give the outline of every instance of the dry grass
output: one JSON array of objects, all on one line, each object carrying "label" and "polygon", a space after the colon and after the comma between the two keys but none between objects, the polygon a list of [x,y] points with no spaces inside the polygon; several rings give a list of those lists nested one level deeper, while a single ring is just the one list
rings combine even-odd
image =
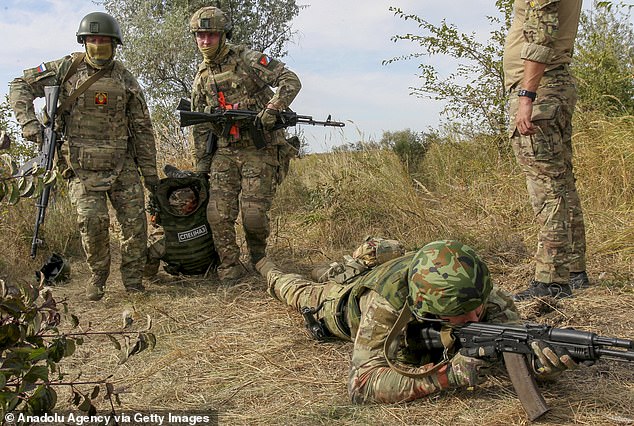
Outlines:
[{"label": "dry grass", "polygon": [[[529,424],[509,382],[504,376],[492,379],[475,391],[448,392],[406,404],[358,406],[349,404],[346,387],[351,344],[342,342],[316,343],[304,333],[301,317],[266,294],[264,280],[254,275],[235,287],[220,286],[216,281],[172,277],[162,274],[148,285],[149,293],[131,298],[125,294],[116,271],[109,281],[106,298],[100,303],[85,302],[82,289],[88,277],[86,265],[73,259],[73,281],[54,290],[60,299],[66,297],[85,328],[89,321],[93,329],[117,329],[123,310],[132,309],[141,317],[152,315],[158,341],[156,350],[134,357],[121,367],[107,341],[92,337],[62,368],[70,374],[82,370],[82,381],[111,375],[126,410],[220,410],[220,424],[391,425],[524,425]],[[511,291],[524,287],[532,273],[531,257],[536,233],[522,178],[509,153],[499,153],[491,142],[433,145],[423,165],[424,176],[413,183],[393,153],[371,152],[312,155],[293,162],[292,171],[274,201],[270,256],[286,270],[306,272],[314,264],[349,253],[367,233],[401,239],[411,249],[437,238],[460,238],[475,246],[490,264],[496,283]],[[595,285],[566,301],[534,301],[521,306],[522,315],[529,321],[573,327],[610,336],[634,338],[634,276],[633,227],[634,219],[632,118],[607,122],[598,120],[579,125],[575,139],[579,189],[588,222],[589,271]],[[540,424],[634,425],[634,368],[611,361],[565,373],[557,382],[542,385],[542,390],[552,410]],[[69,406],[61,393],[59,407]]]}]

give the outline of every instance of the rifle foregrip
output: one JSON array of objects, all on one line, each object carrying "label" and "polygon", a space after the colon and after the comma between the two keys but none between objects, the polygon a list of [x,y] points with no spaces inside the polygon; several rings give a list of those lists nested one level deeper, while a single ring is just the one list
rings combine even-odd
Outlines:
[{"label": "rifle foregrip", "polygon": [[535,379],[530,370],[526,357],[522,354],[505,352],[503,355],[505,366],[511,381],[521,403],[530,421],[534,421],[550,410],[537,386]]}]

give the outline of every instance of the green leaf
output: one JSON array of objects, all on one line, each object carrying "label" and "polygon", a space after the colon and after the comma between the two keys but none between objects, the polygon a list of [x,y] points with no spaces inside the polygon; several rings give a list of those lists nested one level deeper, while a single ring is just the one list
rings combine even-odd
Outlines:
[{"label": "green leaf", "polygon": [[98,385],[96,385],[93,389],[93,390],[90,396],[91,399],[96,399],[99,394],[100,390],[100,386]]},{"label": "green leaf", "polygon": [[8,197],[7,202],[11,205],[16,205],[19,200],[20,196],[20,192],[16,181],[14,180],[15,181],[11,181],[8,190]]},{"label": "green leaf", "polygon": [[6,184],[4,181],[0,181],[0,202],[3,200],[6,194],[7,190]]},{"label": "green leaf", "polygon": [[17,172],[18,168],[17,164],[10,155],[5,153],[0,156],[4,161],[10,171],[10,175],[14,175]]},{"label": "green leaf", "polygon": [[71,319],[71,326],[72,328],[76,328],[79,325],[80,321],[77,315],[73,314],[70,315]]},{"label": "green leaf", "polygon": [[50,360],[55,363],[59,362],[64,357],[65,349],[65,338],[60,338],[53,340],[50,344],[48,349],[49,353]]},{"label": "green leaf", "polygon": [[121,350],[121,345],[117,339],[113,336],[109,334],[105,335],[110,339],[114,346],[116,350]]},{"label": "green leaf", "polygon": [[76,350],[76,346],[75,341],[74,339],[66,339],[65,344],[65,348],[64,355],[65,357],[69,357],[73,355],[74,354]]},{"label": "green leaf", "polygon": [[48,374],[49,372],[48,367],[44,366],[36,365],[31,368],[23,378],[24,382],[35,383],[39,379],[43,381],[48,381]]},{"label": "green leaf", "polygon": [[78,410],[82,411],[83,412],[88,412],[90,408],[91,406],[92,408],[91,400],[87,397],[84,396],[83,399],[82,403],[78,406]]},{"label": "green leaf", "polygon": [[45,174],[43,178],[44,182],[44,185],[50,185],[54,183],[56,181],[58,174],[56,169],[52,169]]},{"label": "green leaf", "polygon": [[30,197],[35,193],[36,187],[33,177],[29,176],[25,178],[19,178],[24,181],[21,185],[19,181],[18,184],[20,191],[20,197]]},{"label": "green leaf", "polygon": [[47,358],[48,356],[47,348],[43,347],[39,347],[39,348],[32,349],[31,352],[28,357],[28,360],[32,362],[36,362]]},{"label": "green leaf", "polygon": [[21,335],[18,324],[6,324],[1,326],[0,327],[0,349],[6,349],[11,347],[20,340]]}]

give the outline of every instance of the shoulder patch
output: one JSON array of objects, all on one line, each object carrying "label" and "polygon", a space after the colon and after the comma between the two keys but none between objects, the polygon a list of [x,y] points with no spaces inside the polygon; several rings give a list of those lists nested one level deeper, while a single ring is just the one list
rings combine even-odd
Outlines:
[{"label": "shoulder patch", "polygon": [[36,69],[37,72],[39,73],[43,72],[47,70],[46,64],[45,63],[41,63]]},{"label": "shoulder patch", "polygon": [[265,67],[269,67],[268,66],[272,61],[271,57],[270,57],[267,55],[263,54],[260,58],[258,62],[261,65]]}]

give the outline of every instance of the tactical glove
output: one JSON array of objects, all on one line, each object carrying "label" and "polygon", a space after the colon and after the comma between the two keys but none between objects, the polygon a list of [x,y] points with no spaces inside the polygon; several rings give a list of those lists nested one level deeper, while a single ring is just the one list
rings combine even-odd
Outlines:
[{"label": "tactical glove", "polygon": [[269,131],[273,130],[278,118],[279,113],[277,110],[269,108],[265,108],[257,114],[256,121],[256,126],[264,129],[265,130]]},{"label": "tactical glove", "polygon": [[459,353],[453,357],[448,365],[447,373],[449,384],[453,387],[466,387],[475,386],[485,381],[487,371],[492,365],[491,363],[483,359],[465,356]]},{"label": "tactical glove", "polygon": [[151,195],[153,195],[156,190],[157,186],[158,186],[159,180],[158,176],[154,175],[149,175],[151,176],[144,176],[144,185],[147,190],[150,194]]},{"label": "tactical glove", "polygon": [[573,369],[577,367],[577,363],[572,358],[570,354],[566,349],[558,348],[557,350],[541,340],[531,341],[531,348],[534,354],[533,367],[536,373],[536,378],[543,380],[549,380],[555,378],[564,371],[568,369]]},{"label": "tactical glove", "polygon": [[32,120],[22,127],[22,136],[27,140],[37,143],[39,148],[41,148],[43,143],[43,127],[38,120]]}]

